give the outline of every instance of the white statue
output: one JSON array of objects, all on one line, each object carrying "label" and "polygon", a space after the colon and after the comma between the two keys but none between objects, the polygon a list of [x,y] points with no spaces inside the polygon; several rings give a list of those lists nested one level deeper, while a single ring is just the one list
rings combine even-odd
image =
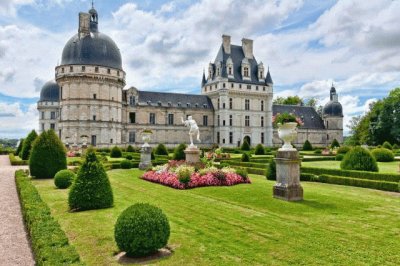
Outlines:
[{"label": "white statue", "polygon": [[195,145],[193,143],[193,135],[196,135],[197,133],[197,141],[201,143],[200,136],[199,128],[195,120],[193,120],[192,116],[188,116],[188,119],[185,121],[182,116],[181,119],[183,124],[184,123],[185,126],[190,127],[189,133],[190,139],[190,143],[191,141],[190,147],[195,147]]}]

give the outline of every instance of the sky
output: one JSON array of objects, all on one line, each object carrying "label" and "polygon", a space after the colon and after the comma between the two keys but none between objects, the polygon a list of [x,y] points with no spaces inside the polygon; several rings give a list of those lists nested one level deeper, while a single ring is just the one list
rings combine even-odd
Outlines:
[{"label": "sky", "polygon": [[[99,31],[108,35],[117,43],[122,55],[123,67],[127,74],[127,89],[131,86],[144,90],[190,93],[200,93],[200,85],[203,69],[207,69],[209,62],[213,62],[220,46],[222,34],[230,35],[234,44],[241,44],[241,38],[254,39],[254,53],[257,60],[269,66],[274,84],[274,97],[296,95],[307,99],[315,96],[322,106],[329,100],[329,90],[333,82],[339,95],[339,100],[343,106],[345,127],[352,116],[363,114],[370,103],[386,96],[390,90],[400,85],[400,28],[397,20],[400,9],[400,0],[273,0],[204,0],[200,1],[180,0],[165,1],[157,0],[132,1],[118,0],[94,0],[94,6],[99,14]],[[78,12],[90,10],[91,0],[0,0],[0,138],[24,137],[30,130],[38,128],[38,114],[36,106],[42,84],[54,78],[54,68],[60,61],[64,45],[78,30]]]}]

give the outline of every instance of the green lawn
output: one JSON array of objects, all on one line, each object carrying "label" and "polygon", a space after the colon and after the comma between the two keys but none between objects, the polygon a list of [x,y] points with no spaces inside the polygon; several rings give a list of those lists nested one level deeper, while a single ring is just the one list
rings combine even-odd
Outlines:
[{"label": "green lawn", "polygon": [[400,199],[398,194],[353,187],[303,182],[306,200],[296,203],[290,203],[272,198],[272,187],[274,183],[260,176],[251,176],[252,184],[244,184],[231,187],[210,187],[181,191],[142,180],[137,177],[143,172],[135,169],[129,170],[115,170],[108,172],[114,192],[115,207],[109,209],[71,213],[67,211],[67,190],[56,190],[52,180],[33,180],[45,202],[50,206],[53,215],[59,222],[83,259],[88,265],[112,265],[117,263],[113,256],[118,251],[113,236],[113,227],[118,216],[125,208],[137,202],[146,202],[159,206],[168,216],[171,227],[171,236],[168,245],[175,250],[172,256],[157,262],[161,265],[323,265],[331,264],[344,265],[394,265],[400,261],[400,229],[399,225]]},{"label": "green lawn", "polygon": [[[328,169],[340,169],[340,161],[313,161],[309,162],[302,162],[301,165],[307,167],[330,168]],[[386,173],[399,173],[399,168],[400,162],[398,161],[395,161],[391,162],[378,162],[379,172]]]}]

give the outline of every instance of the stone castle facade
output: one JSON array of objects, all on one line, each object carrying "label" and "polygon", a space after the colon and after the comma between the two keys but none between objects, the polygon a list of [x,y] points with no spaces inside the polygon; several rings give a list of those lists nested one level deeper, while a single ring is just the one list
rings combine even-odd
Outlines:
[{"label": "stone castle facade", "polygon": [[77,144],[84,142],[100,147],[136,145],[142,145],[141,132],[145,129],[151,129],[153,133],[152,140],[153,144],[164,143],[171,146],[188,141],[188,129],[183,126],[181,120],[191,115],[199,126],[202,142],[199,146],[209,146],[215,143],[224,147],[237,147],[246,139],[253,145],[261,143],[267,146],[276,146],[282,143],[272,125],[272,116],[278,113],[289,112],[302,118],[304,125],[298,129],[299,134],[294,144],[300,146],[308,139],[315,146],[328,146],[334,139],[343,142],[343,113],[334,86],[330,92],[330,101],[324,107],[322,117],[313,107],[282,105],[273,105],[273,83],[270,71],[262,63],[257,61],[253,53],[253,41],[249,39],[242,39],[242,45],[232,45],[230,36],[222,35],[222,42],[214,62],[209,64],[207,74],[203,73],[200,95],[141,91],[134,87],[125,88],[125,80],[126,74],[123,69],[120,51],[112,39],[98,31],[98,13],[93,7],[88,13],[80,13],[78,33],[69,40],[63,50],[61,64],[55,68],[55,81],[49,81],[43,86],[38,104],[40,132],[51,128],[57,132],[64,143]]}]

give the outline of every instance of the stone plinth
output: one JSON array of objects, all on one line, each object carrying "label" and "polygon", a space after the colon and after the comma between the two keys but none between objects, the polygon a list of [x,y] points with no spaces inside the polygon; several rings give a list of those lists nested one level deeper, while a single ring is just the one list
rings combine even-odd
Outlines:
[{"label": "stone plinth", "polygon": [[152,166],[151,160],[151,156],[152,148],[149,146],[142,146],[141,151],[140,161],[139,165],[139,169],[143,170],[147,169],[147,168]]},{"label": "stone plinth", "polygon": [[303,189],[300,183],[300,161],[298,151],[289,150],[287,151],[278,151],[275,159],[276,165],[276,174],[277,182],[273,188],[273,196],[276,198],[288,201],[298,201],[303,200]]},{"label": "stone plinth", "polygon": [[196,163],[200,162],[200,149],[199,149],[195,146],[190,146],[184,150],[186,162],[189,163]]}]

